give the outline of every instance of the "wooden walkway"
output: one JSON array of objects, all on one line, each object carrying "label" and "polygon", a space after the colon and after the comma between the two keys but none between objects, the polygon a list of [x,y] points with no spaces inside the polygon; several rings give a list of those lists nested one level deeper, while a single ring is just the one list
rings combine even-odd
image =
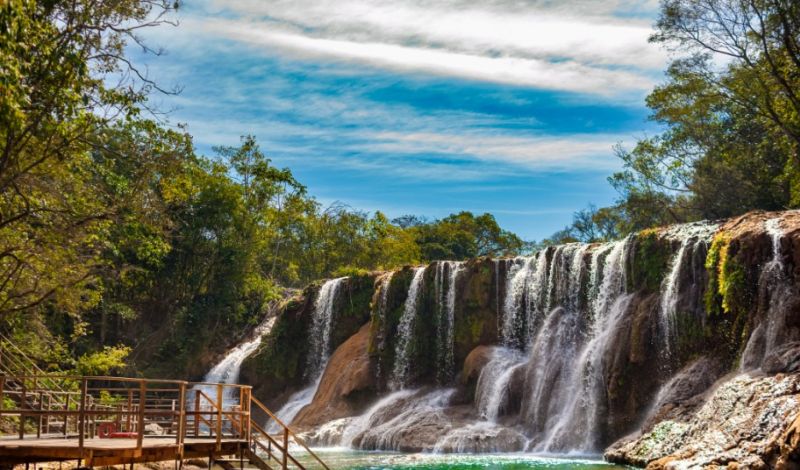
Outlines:
[{"label": "wooden walkway", "polygon": [[298,447],[309,454],[318,467],[328,470],[327,466],[277,417],[252,395],[250,386],[108,377],[0,374],[0,465],[71,461],[85,467],[164,461],[175,461],[179,467],[184,459],[206,458],[227,468],[233,468],[232,462],[249,463],[262,470],[297,468],[306,469],[292,454],[291,449]]},{"label": "wooden walkway", "polygon": [[136,441],[131,439],[106,439],[94,438],[85,440],[83,449],[79,448],[74,439],[54,438],[45,438],[41,439],[15,440],[0,439],[0,461],[5,464],[22,464],[34,462],[65,461],[83,461],[92,466],[99,466],[176,460],[179,455],[184,459],[196,458],[213,459],[217,456],[238,455],[246,452],[247,444],[244,440],[230,439],[223,439],[218,450],[216,439],[205,438],[190,438],[185,440],[182,451],[172,439],[156,438],[145,438],[140,449]]}]

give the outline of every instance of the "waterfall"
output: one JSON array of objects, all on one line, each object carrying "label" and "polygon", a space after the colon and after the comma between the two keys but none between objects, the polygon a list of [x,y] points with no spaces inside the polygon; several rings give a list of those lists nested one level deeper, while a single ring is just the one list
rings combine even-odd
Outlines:
[{"label": "waterfall", "polygon": [[[379,323],[381,325],[385,325],[387,320],[389,292],[395,271],[390,271],[381,275],[378,279],[377,288],[374,294],[372,303]],[[378,340],[378,351],[384,351],[386,347],[386,334],[384,333],[379,335]],[[376,375],[379,381],[383,378],[383,372],[380,361],[376,366]]]},{"label": "waterfall", "polygon": [[[204,377],[203,382],[211,384],[221,383],[226,384],[234,384],[238,383],[241,367],[245,359],[255,352],[261,343],[263,336],[267,335],[272,328],[277,317],[270,313],[252,332],[252,337],[242,342],[227,352],[220,362],[214,365]],[[208,401],[216,401],[218,390],[216,386],[210,385],[195,385],[189,392],[186,400],[194,400],[195,396],[191,394],[192,389],[196,393],[201,392],[206,395],[209,399],[201,398],[201,409],[210,409],[211,405]],[[225,404],[238,404],[238,390],[231,388],[225,390],[222,399]]]},{"label": "waterfall", "polygon": [[412,280],[410,284],[404,306],[403,312],[398,324],[397,331],[397,341],[395,347],[395,355],[392,382],[391,380],[390,388],[395,389],[400,389],[406,387],[409,377],[412,339],[419,300],[420,287],[423,281],[426,267],[414,267]]},{"label": "waterfall", "polygon": [[390,393],[379,400],[369,408],[366,412],[352,420],[345,428],[342,434],[340,445],[353,447],[355,439],[369,431],[374,426],[380,424],[379,420],[375,418],[380,412],[390,406],[403,401],[418,392],[415,390],[404,389]]},{"label": "waterfall", "polygon": [[264,335],[268,334],[275,322],[277,317],[270,316],[254,329],[251,339],[242,342],[228,352],[221,361],[214,366],[204,377],[204,382],[211,383],[215,383],[234,384],[238,382],[241,366],[245,359],[255,352],[261,343]]},{"label": "waterfall", "polygon": [[498,317],[499,333],[499,337],[505,345],[520,349],[524,346],[520,334],[524,328],[525,312],[523,301],[528,285],[533,258],[525,258],[519,257],[509,261],[509,266],[506,273],[505,292],[501,313]]},{"label": "waterfall", "polygon": [[686,303],[687,293],[681,281],[683,274],[693,269],[694,256],[699,246],[708,244],[712,235],[717,230],[718,225],[705,222],[698,222],[676,226],[664,233],[664,237],[668,240],[680,242],[679,248],[670,261],[669,270],[662,284],[660,295],[659,326],[662,342],[662,355],[664,359],[669,360],[672,354],[672,342],[676,336],[675,323],[681,302]]},{"label": "waterfall", "polygon": [[[312,402],[321,381],[321,375],[315,379],[313,383],[294,393],[287,399],[287,401],[275,414],[284,424],[291,424],[294,419],[301,410]],[[281,429],[275,422],[270,421],[268,432],[276,432]]]},{"label": "waterfall", "polygon": [[[312,322],[309,333],[310,349],[308,355],[306,375],[311,381],[310,385],[291,395],[285,404],[275,415],[285,423],[290,424],[297,414],[306,406],[311,403],[315,395],[330,355],[330,338],[333,325],[335,304],[340,289],[346,277],[328,280],[321,286],[314,305]],[[271,433],[274,429],[268,429]]]},{"label": "waterfall", "polygon": [[326,281],[320,289],[314,307],[311,327],[309,332],[310,348],[308,356],[308,365],[306,376],[311,379],[315,379],[323,373],[331,352],[331,335],[335,302],[340,288],[346,277]]},{"label": "waterfall", "polygon": [[526,320],[526,329],[523,341],[524,346],[528,347],[535,333],[538,321],[543,318],[546,313],[543,307],[547,290],[547,279],[548,269],[547,250],[540,250],[536,256],[536,263],[533,272],[530,273],[530,279],[529,284],[526,288],[525,304]]},{"label": "waterfall", "polygon": [[581,340],[581,315],[575,311],[556,309],[546,319],[534,342],[527,365],[525,388],[527,392],[522,405],[522,413],[528,426],[534,435],[541,435],[545,430],[554,427],[559,411],[566,407],[569,396],[563,392],[569,386],[570,372],[574,365]]},{"label": "waterfall", "polygon": [[524,357],[518,350],[502,347],[497,347],[492,350],[492,358],[482,369],[477,382],[475,396],[475,403],[478,413],[481,418],[495,423],[507,405],[509,397],[509,383],[517,368],[522,364]]},{"label": "waterfall", "polygon": [[747,370],[760,368],[767,356],[786,341],[787,330],[785,319],[787,312],[786,303],[796,294],[791,287],[786,276],[781,250],[781,240],[783,236],[779,217],[765,221],[765,229],[771,240],[772,250],[772,258],[762,268],[759,278],[759,296],[766,308],[765,316],[751,334],[742,356],[741,369]]},{"label": "waterfall", "polygon": [[453,334],[454,326],[454,317],[456,298],[456,282],[459,274],[463,268],[463,262],[441,261],[436,263],[435,284],[437,303],[437,377],[440,383],[445,383],[451,379],[454,368],[454,338]]},{"label": "waterfall", "polygon": [[662,285],[660,308],[659,323],[663,340],[663,355],[668,359],[671,355],[671,345],[674,334],[674,324],[677,311],[679,288],[679,277],[686,259],[687,249],[690,244],[690,239],[686,238],[681,243],[679,250],[671,261],[670,270]]},{"label": "waterfall", "polygon": [[[447,388],[430,391],[426,393],[406,390],[396,392],[381,400],[368,411],[364,417],[356,420],[358,428],[351,431],[346,431],[345,435],[354,436],[351,440],[352,445],[367,450],[379,449],[384,450],[400,450],[401,439],[406,432],[416,424],[432,421],[436,422],[446,421],[443,417],[444,411],[456,389]],[[440,431],[450,431],[449,427]],[[361,435],[355,435],[360,429]]]},{"label": "waterfall", "polygon": [[[634,238],[629,237],[614,244],[604,263],[602,275],[602,282],[592,306],[593,312],[586,342],[574,361],[569,378],[559,377],[556,381],[558,388],[548,391],[557,400],[549,403],[548,409],[543,411],[546,417],[540,417],[541,409],[534,413],[538,419],[549,423],[543,435],[538,436],[539,440],[534,446],[535,450],[549,452],[569,450],[592,450],[596,448],[598,420],[602,405],[605,367],[603,357],[612,345],[611,341],[619,323],[627,309],[631,296],[625,294],[627,256]],[[551,338],[540,335],[536,341],[547,341],[552,344]],[[556,342],[558,346],[569,348],[569,344]],[[563,352],[559,351],[548,358],[556,358]],[[540,345],[534,345],[533,350],[538,350]],[[563,351],[569,357],[571,351]]]}]

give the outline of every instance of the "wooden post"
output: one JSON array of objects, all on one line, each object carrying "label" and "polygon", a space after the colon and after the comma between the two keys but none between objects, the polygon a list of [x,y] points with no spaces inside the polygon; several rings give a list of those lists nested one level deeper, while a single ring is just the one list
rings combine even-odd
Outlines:
[{"label": "wooden post", "polygon": [[83,453],[85,434],[84,436],[85,430],[86,405],[88,389],[88,381],[85,376],[82,380],[80,403],[78,423],[79,443],[79,450],[81,457],[83,457]]},{"label": "wooden post", "polygon": [[246,388],[244,405],[246,414],[242,417],[245,419],[243,430],[244,428],[244,439],[249,442],[251,435],[251,414],[252,406],[251,395],[252,391],[250,388]]},{"label": "wooden post", "polygon": [[126,425],[125,432],[131,432],[132,428],[132,424],[133,402],[133,390],[129,388],[128,393],[128,397],[126,415]]},{"label": "wooden post", "polygon": [[219,451],[221,450],[222,425],[222,421],[223,413],[222,415],[223,403],[223,393],[224,389],[222,384],[217,384],[217,408],[216,437],[216,450]]},{"label": "wooden post", "polygon": [[22,386],[21,395],[20,410],[19,433],[18,431],[20,441],[24,438],[24,432],[25,418],[26,416],[24,412],[26,405],[26,387],[25,380],[23,377],[21,380]]},{"label": "wooden post", "polygon": [[182,462],[183,456],[183,450],[186,415],[185,405],[186,399],[185,392],[186,394],[186,383],[181,382],[179,390],[179,402],[178,423],[176,441],[178,447],[179,457]]},{"label": "wooden post", "polygon": [[1,374],[3,375],[0,375],[0,418],[2,415],[1,411],[4,405],[4,391],[6,378],[5,374]]},{"label": "wooden post", "polygon": [[[65,438],[68,436],[68,423],[69,413],[64,414],[63,434]],[[66,409],[64,410],[68,412],[70,411],[71,401],[71,395],[67,394],[66,399],[66,405],[65,403]]]},{"label": "wooden post", "polygon": [[41,437],[41,431],[43,424],[43,415],[40,411],[43,411],[43,401],[44,395],[42,391],[38,391],[38,404],[39,404],[38,408],[40,412],[38,418],[37,425],[37,439]]},{"label": "wooden post", "polygon": [[144,380],[140,380],[139,393],[138,425],[137,445],[137,449],[141,450],[143,442],[144,433],[145,429],[144,428],[146,393],[146,383]]},{"label": "wooden post", "polygon": [[289,433],[288,428],[284,426],[283,437],[283,444],[284,450],[282,458],[282,469],[287,470],[288,466],[288,451],[289,453],[288,445],[289,445],[288,441]]},{"label": "wooden post", "polygon": [[245,408],[244,401],[245,394],[244,387],[239,386],[239,438],[241,439],[244,434],[244,428],[245,424],[244,417]]},{"label": "wooden post", "polygon": [[199,437],[199,432],[200,410],[200,391],[195,389],[194,420],[194,437]]},{"label": "wooden post", "polygon": [[49,435],[50,433],[50,417],[51,417],[50,413],[52,410],[52,400],[53,396],[52,393],[47,395],[48,399],[47,409],[48,413],[45,418],[45,434]]}]

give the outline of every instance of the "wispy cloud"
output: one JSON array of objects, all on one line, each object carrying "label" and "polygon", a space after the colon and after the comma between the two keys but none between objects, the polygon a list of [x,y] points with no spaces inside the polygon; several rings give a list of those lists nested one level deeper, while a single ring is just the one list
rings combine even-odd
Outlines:
[{"label": "wispy cloud", "polygon": [[652,31],[648,20],[615,16],[615,10],[634,2],[606,1],[572,3],[572,9],[560,8],[557,3],[497,1],[476,5],[471,2],[398,0],[394,2],[371,0],[293,0],[289,1],[227,0],[211,2],[206,8],[216,13],[214,20],[187,18],[182,27],[267,50],[310,59],[345,62],[398,71],[409,71],[536,88],[612,96],[621,96],[633,93],[639,97],[654,84],[655,77],[666,61],[665,53],[646,40]]},{"label": "wispy cloud", "polygon": [[470,158],[480,162],[500,163],[531,171],[559,170],[580,168],[586,170],[612,170],[618,168],[619,163],[612,153],[612,146],[624,138],[618,135],[587,135],[575,134],[560,136],[523,137],[504,135],[413,133],[384,132],[375,135],[372,145],[375,150],[403,154],[425,154],[450,155]]},{"label": "wispy cloud", "polygon": [[544,89],[589,93],[611,96],[632,91],[641,92],[650,88],[654,83],[650,78],[624,70],[615,70],[589,66],[573,60],[550,62],[534,58],[510,57],[493,57],[427,48],[409,47],[383,43],[365,43],[340,40],[312,38],[297,34],[269,31],[265,25],[249,22],[217,20],[203,23],[203,30],[232,39],[275,50],[291,51],[296,56],[318,59],[331,58],[365,63],[374,66],[403,71],[412,71]]}]

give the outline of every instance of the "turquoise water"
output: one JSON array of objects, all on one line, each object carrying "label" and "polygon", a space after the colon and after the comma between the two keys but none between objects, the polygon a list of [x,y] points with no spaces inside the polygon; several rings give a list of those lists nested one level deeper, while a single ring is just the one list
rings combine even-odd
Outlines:
[{"label": "turquoise water", "polygon": [[[528,454],[411,454],[355,451],[340,449],[315,449],[315,451],[332,470],[398,470],[403,469],[426,470],[511,470],[534,469],[563,470],[616,470],[629,468],[607,463],[598,459],[545,457]],[[300,463],[309,463],[309,468],[316,467],[304,456]]]}]

